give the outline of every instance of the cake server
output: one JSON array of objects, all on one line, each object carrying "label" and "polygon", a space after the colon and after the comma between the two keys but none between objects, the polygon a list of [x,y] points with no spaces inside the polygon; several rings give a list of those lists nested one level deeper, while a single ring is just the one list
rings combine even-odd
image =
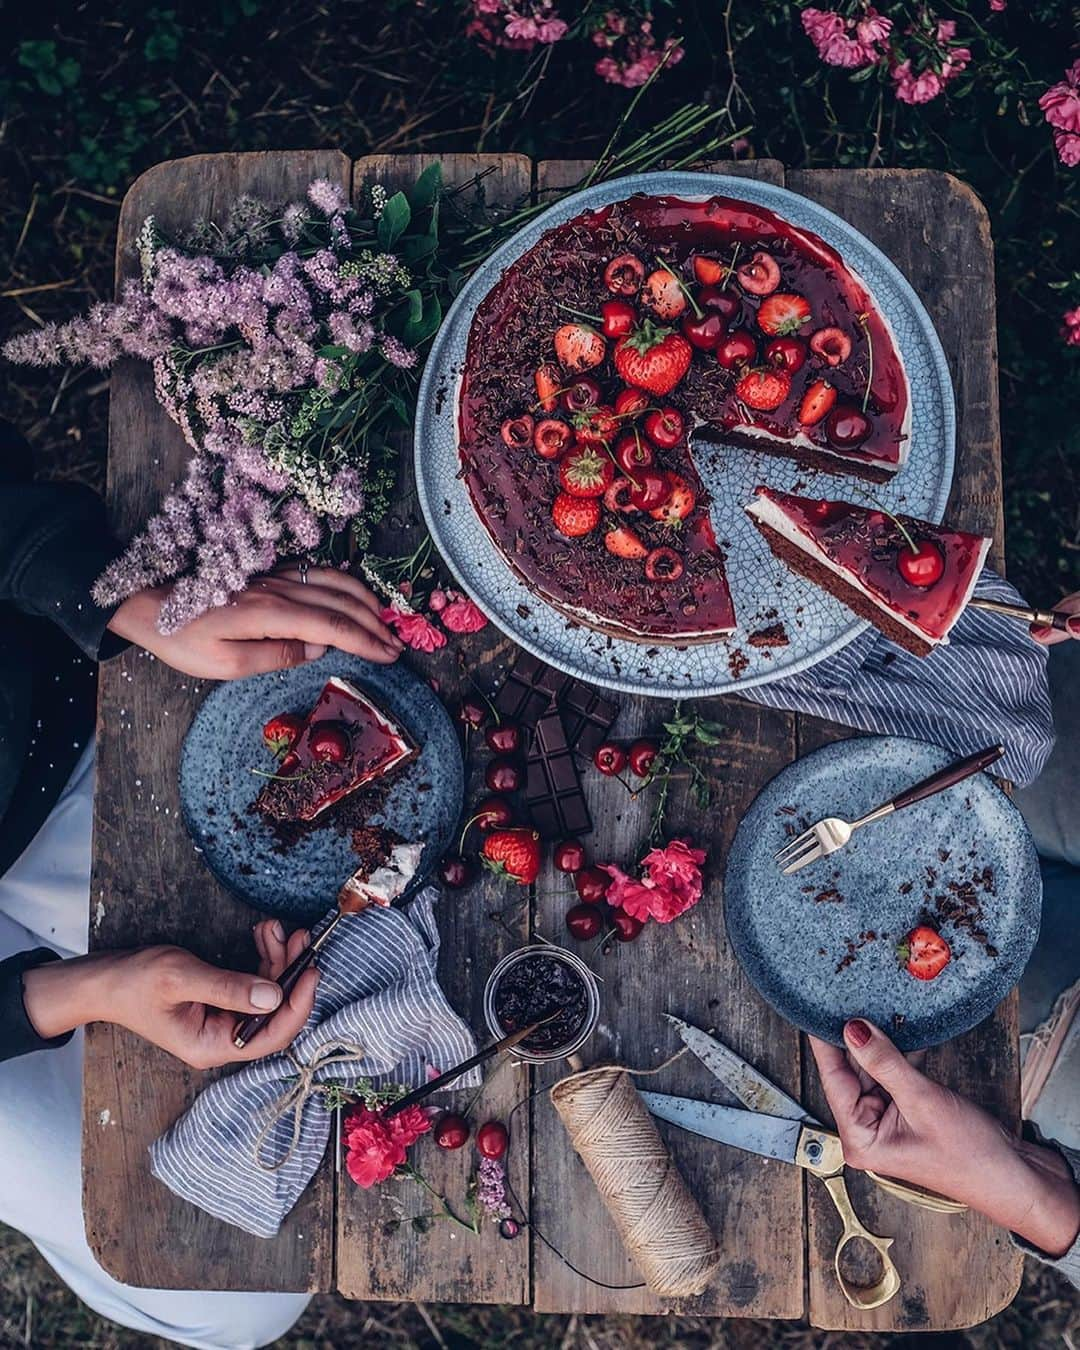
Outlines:
[{"label": "cake server", "polygon": [[953,786],[997,761],[1004,753],[1004,746],[999,744],[982,750],[949,765],[902,792],[889,801],[851,822],[835,817],[824,818],[786,844],[773,855],[783,875],[790,875],[845,846],[855,830]]},{"label": "cake server", "polygon": [[976,598],[969,601],[968,606],[1016,619],[1038,627],[1067,632],[1069,620],[1078,616],[1058,610],[1045,610],[987,599]]}]

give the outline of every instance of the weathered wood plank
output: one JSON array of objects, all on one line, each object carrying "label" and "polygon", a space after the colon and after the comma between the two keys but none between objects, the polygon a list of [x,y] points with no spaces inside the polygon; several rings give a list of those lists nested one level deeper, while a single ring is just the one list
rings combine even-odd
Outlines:
[{"label": "weathered wood plank", "polygon": [[[794,719],[788,714],[753,707],[736,699],[713,699],[695,707],[728,727],[727,737],[705,765],[716,790],[711,810],[699,812],[679,799],[671,822],[710,850],[706,892],[699,906],[670,927],[649,926],[635,943],[590,961],[604,982],[600,1027],[582,1053],[587,1063],[616,1061],[644,1069],[659,1063],[678,1047],[660,1015],[667,1011],[719,1028],[728,1043],[792,1091],[800,1083],[798,1036],[757,997],[736,962],[724,935],[721,882],[724,859],[739,819],[762,784],[794,756]],[[793,1318],[803,1312],[802,1182],[795,1169],[757,1161],[668,1126],[661,1126],[684,1177],[703,1206],[726,1259],[713,1285],[700,1298],[666,1303],[641,1290],[611,1290],[583,1280],[534,1239],[534,1305],[540,1311],[687,1313]],[[635,1284],[641,1279],[624,1251],[610,1219],[546,1096],[534,1102],[533,1216],[540,1231],[579,1268],[606,1284]],[[628,866],[641,856],[652,805],[648,794],[632,800],[619,784],[587,771],[584,781],[596,829],[587,844],[594,858]],[[548,867],[538,883],[537,932],[573,948],[562,919],[575,897],[566,879]],[[672,704],[624,696],[616,734],[621,741],[658,731]],[[686,1057],[643,1086],[709,1097],[717,1085],[695,1061]],[[549,161],[539,165],[538,192],[578,181],[587,165]],[[714,164],[710,168],[782,181],[782,168],[772,160],[749,164]],[[561,1063],[536,1075],[547,1086],[567,1072]],[[793,1235],[791,1244],[776,1242],[778,1231]]]},{"label": "weathered wood plank", "polygon": [[[407,1220],[432,1211],[431,1198],[412,1182],[386,1183],[375,1192],[360,1191],[342,1171],[337,1194],[337,1288],[348,1297],[468,1302],[523,1303],[530,1297],[528,1240],[504,1241],[489,1222],[476,1237],[447,1221],[435,1223],[424,1233],[416,1233]],[[527,938],[529,915],[528,900],[501,924],[490,920],[487,913],[507,906],[511,890],[486,872],[464,891],[446,891],[438,918],[442,940],[440,978],[451,1004],[467,1019],[481,1041],[486,1039],[481,996],[488,973],[500,958]],[[446,183],[459,187],[489,169],[480,189],[487,204],[507,205],[529,198],[532,162],[519,155],[448,155],[444,156],[373,156],[355,162],[354,185],[378,180],[393,190],[407,185],[435,158],[441,158]],[[456,640],[431,658],[410,652],[405,660],[438,683],[440,694],[452,708],[474,683],[485,693],[494,689],[515,648],[491,624],[479,634]],[[376,536],[375,551],[385,557],[410,553],[425,531],[413,487],[411,434],[402,435],[398,499],[393,514]],[[472,1146],[449,1154],[425,1139],[414,1152],[415,1161],[431,1184],[464,1215],[463,1197],[476,1156]],[[513,1105],[528,1093],[528,1074],[504,1068],[490,1079],[472,1113],[477,1122],[490,1118],[506,1120]],[[527,1196],[530,1155],[526,1113],[520,1112],[509,1159],[512,1182],[520,1195]],[[479,756],[475,756],[466,804],[476,802],[484,793]],[[470,1094],[457,1092],[439,1100],[461,1110]],[[405,1219],[388,1232],[396,1211]],[[462,206],[471,206],[468,193],[462,193]]]},{"label": "weathered wood plank", "polygon": [[[273,1242],[256,1239],[178,1199],[149,1175],[147,1146],[182,1112],[208,1079],[143,1041],[107,1024],[87,1028],[84,1088],[84,1207],[90,1247],[109,1274],[134,1285],[178,1288],[292,1290],[329,1288],[332,1280],[332,1186],[329,1174],[320,1173]],[[133,649],[103,666],[100,678],[90,943],[92,950],[170,941],[190,948],[208,960],[253,970],[255,962],[250,927],[256,916],[216,884],[195,853],[180,821],[177,780],[180,745],[192,715],[208,688]],[[145,215],[153,213],[166,233],[206,216],[220,217],[238,193],[247,192],[274,199],[301,194],[310,179],[326,175],[349,187],[350,161],[335,151],[201,156],[160,164],[136,180],[122,206],[117,249],[117,280],[135,273],[134,238]],[[149,368],[125,362],[112,374],[108,498],[114,525],[123,536],[138,528],[182,469],[188,453],[179,431],[155,402]]]},{"label": "weathered wood plank", "polygon": [[[993,565],[1003,567],[1003,531],[992,243],[985,209],[968,187],[949,175],[927,171],[879,170],[789,172],[788,185],[842,214],[884,250],[911,281],[935,323],[953,374],[958,416],[957,465],[947,519],[994,535]],[[858,1212],[873,1231],[897,1236],[893,1254],[905,1282],[900,1296],[874,1314],[857,1313],[841,1298],[830,1270],[837,1231],[836,1215],[820,1187],[808,1180],[809,1316],[816,1326],[880,1331],[962,1327],[983,1321],[1011,1301],[1020,1282],[1021,1259],[997,1230],[979,1215],[939,1216],[905,1205],[852,1173],[848,1184]],[[1012,1129],[1019,1119],[1019,1076],[1015,994],[977,1029],[927,1054],[926,1072],[983,1104]],[[850,733],[812,718],[799,718],[799,754]],[[826,1110],[809,1053],[805,1054],[805,1101],[815,1111]]]}]

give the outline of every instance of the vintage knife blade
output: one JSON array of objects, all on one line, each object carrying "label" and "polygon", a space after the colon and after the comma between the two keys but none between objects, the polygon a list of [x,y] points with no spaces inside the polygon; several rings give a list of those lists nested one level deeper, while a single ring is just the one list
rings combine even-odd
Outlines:
[{"label": "vintage knife blade", "polygon": [[650,1114],[700,1135],[765,1157],[794,1163],[803,1122],[764,1114],[749,1110],[658,1093],[642,1092],[641,1096]]},{"label": "vintage knife blade", "polygon": [[802,1106],[724,1044],[700,1029],[671,1014],[665,1014],[668,1021],[675,1027],[684,1043],[712,1074],[749,1110],[804,1123],[819,1124]]}]

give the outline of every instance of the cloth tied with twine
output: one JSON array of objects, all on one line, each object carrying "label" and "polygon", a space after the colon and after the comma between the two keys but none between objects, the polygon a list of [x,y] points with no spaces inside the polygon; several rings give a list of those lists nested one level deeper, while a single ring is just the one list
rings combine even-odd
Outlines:
[{"label": "cloth tied with twine", "polygon": [[[332,1114],[325,1101],[331,1084],[346,1090],[363,1078],[377,1087],[396,1084],[413,1089],[475,1052],[473,1035],[447,1002],[437,980],[438,932],[433,911],[438,892],[429,886],[404,909],[373,909],[342,919],[317,959],[321,975],[312,1016],[287,1051],[257,1060],[212,1083],[150,1149],[152,1174],[175,1193],[211,1214],[260,1237],[273,1237],[316,1171],[329,1140]],[[481,1074],[478,1068],[458,1080],[461,1087],[477,1085]]]}]

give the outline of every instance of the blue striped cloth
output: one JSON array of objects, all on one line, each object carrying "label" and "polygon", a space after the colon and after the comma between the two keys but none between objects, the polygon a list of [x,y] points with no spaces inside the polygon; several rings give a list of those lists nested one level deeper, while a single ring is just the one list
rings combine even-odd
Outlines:
[{"label": "blue striped cloth", "polygon": [[[298,1067],[315,1065],[314,1082],[350,1086],[363,1077],[377,1087],[392,1084],[416,1087],[475,1053],[474,1036],[445,1000],[436,975],[439,938],[433,910],[439,892],[429,886],[405,909],[374,909],[340,922],[318,958],[321,975],[312,1016],[288,1052],[259,1060],[212,1084],[150,1149],[152,1174],[178,1195],[210,1213],[259,1237],[273,1237],[316,1171],[329,1139],[332,1116],[316,1089],[275,1120],[275,1108],[298,1082]],[[334,1054],[346,1046],[363,1053],[359,1059],[334,1061]],[[474,1086],[481,1080],[478,1068],[458,1080],[457,1086]]]},{"label": "blue striped cloth", "polygon": [[[963,756],[998,742],[1006,748],[993,772],[1023,787],[1036,779],[1053,749],[1054,733],[1047,675],[1048,650],[1032,640],[1025,625],[1013,619],[968,607],[951,631],[949,642],[918,658],[869,629],[837,654],[806,672],[746,691],[741,696],[756,703],[814,715],[864,731],[908,737],[940,745]],[[1012,586],[987,568],[976,585],[975,597],[1026,604]]]}]

